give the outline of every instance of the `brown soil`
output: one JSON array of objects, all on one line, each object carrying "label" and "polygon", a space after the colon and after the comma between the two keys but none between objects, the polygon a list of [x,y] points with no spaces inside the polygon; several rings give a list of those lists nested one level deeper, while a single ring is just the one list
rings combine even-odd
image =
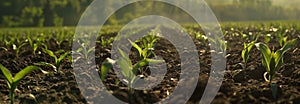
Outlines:
[{"label": "brown soil", "polygon": [[[276,75],[274,81],[278,86],[278,91],[277,98],[273,98],[272,93],[267,82],[264,81],[263,76],[265,70],[261,63],[261,59],[260,52],[254,47],[250,53],[251,55],[245,71],[240,64],[242,61],[240,54],[243,47],[241,37],[235,37],[225,36],[226,40],[228,41],[227,60],[227,64],[223,81],[220,89],[212,103],[266,103],[300,103],[300,58],[299,41],[295,47],[288,51],[284,57],[285,63]],[[34,95],[39,103],[69,103],[87,103],[85,99],[82,95],[75,79],[74,72],[70,60],[65,59],[61,70],[55,74],[51,68],[47,67],[43,67],[43,69],[54,73],[53,75],[45,75],[40,72],[36,71],[27,76],[21,81],[15,98],[17,103],[31,104],[36,102],[33,99],[26,95],[30,94]],[[121,84],[112,70],[109,73],[108,77],[103,81],[108,89],[112,91],[114,96],[122,100],[127,102],[140,104],[145,103],[154,103],[168,96],[174,90],[177,85],[181,71],[180,70],[179,54],[171,43],[165,39],[161,39],[156,44],[155,49],[155,53],[163,58],[167,63],[167,73],[162,82],[157,86],[150,90],[143,91],[135,90],[133,95],[130,95],[125,84]],[[53,62],[49,56],[43,53],[34,55],[32,53],[31,47],[28,45],[23,48],[19,58],[16,58],[14,51],[9,48],[6,50],[0,49],[0,63],[9,69],[13,74],[17,73],[20,69],[37,62],[43,61],[51,63]],[[198,40],[193,40],[198,50],[200,67],[201,67],[197,85],[192,97],[187,102],[192,104],[200,101],[203,92],[207,83],[210,71],[211,61],[209,48],[207,44]],[[97,69],[105,58],[110,57],[111,46],[104,47],[98,44],[95,53],[96,57]],[[5,81],[4,76],[0,72],[0,103],[10,103],[8,95],[9,91]],[[54,40],[47,43],[51,50],[58,50]],[[65,41],[62,49],[67,50],[71,50],[71,47]],[[278,43],[271,41],[268,45],[278,48]],[[133,51],[130,57],[137,62],[138,58]],[[300,33],[297,30],[295,33],[290,35],[292,37]],[[176,102],[180,102],[179,99],[182,96],[178,95]],[[106,36],[113,36],[116,34],[109,34]],[[255,29],[251,31],[260,31]],[[259,39],[259,41],[263,41],[263,39]]]}]

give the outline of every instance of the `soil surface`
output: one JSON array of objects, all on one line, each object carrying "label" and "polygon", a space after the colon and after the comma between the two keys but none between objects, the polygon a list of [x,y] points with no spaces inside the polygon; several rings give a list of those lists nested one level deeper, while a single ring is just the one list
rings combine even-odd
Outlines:
[{"label": "soil surface", "polygon": [[[274,81],[272,81],[278,85],[278,92],[275,99],[272,95],[269,84],[264,80],[263,75],[265,73],[265,69],[262,65],[260,52],[254,47],[252,48],[246,70],[241,66],[242,60],[240,55],[243,48],[243,39],[239,36],[234,36],[226,35],[225,38],[228,44],[227,49],[225,75],[221,87],[212,103],[216,104],[245,103],[285,103],[300,103],[300,57],[299,42],[298,40],[296,46],[287,52],[284,57],[285,64],[277,71]],[[35,71],[27,76],[21,81],[15,96],[16,103],[27,104],[39,103],[74,104],[87,103],[81,92],[75,79],[73,67],[70,58],[66,58],[58,72],[54,72],[51,67],[41,67],[45,70],[54,73],[47,75],[43,74],[39,71]],[[175,89],[179,80],[181,70],[181,66],[179,54],[174,46],[170,41],[161,38],[155,45],[155,54],[163,58],[167,65],[167,72],[161,82],[155,87],[149,90],[134,90],[133,93],[129,93],[128,87],[118,79],[116,73],[111,69],[107,77],[103,82],[108,90],[110,90],[113,95],[123,101],[137,104],[150,103],[154,103],[168,97]],[[15,57],[15,52],[10,48],[4,49],[0,49],[0,63],[9,69],[13,74],[13,75],[25,67],[41,61],[50,63],[54,63],[51,57],[43,52],[39,53],[40,49],[34,55],[29,45],[27,45],[21,49],[19,57]],[[208,43],[195,39],[193,39],[199,55],[200,71],[197,86],[187,103],[192,104],[199,102],[207,84],[209,76],[211,72],[211,52]],[[111,45],[103,46],[97,43],[95,54],[96,66],[90,68],[93,70],[97,70],[101,73],[101,62],[111,55]],[[0,72],[0,103],[9,103],[9,91],[4,76]],[[46,43],[50,50],[59,50],[56,41],[52,40]],[[130,57],[134,63],[140,59],[134,49],[131,49]],[[289,39],[296,38],[300,34],[299,30],[295,30],[294,32],[288,33]],[[60,47],[65,50],[70,51],[72,48],[66,40]],[[271,40],[268,45],[278,49],[279,45],[275,40]],[[116,33],[112,33],[110,34],[102,35],[103,39],[107,39],[116,35]],[[180,95],[176,95],[174,102],[179,103],[183,102]],[[245,30],[245,33],[249,31],[256,33],[265,33],[255,28],[251,30]],[[237,30],[225,29],[224,30],[230,34],[235,34]],[[146,77],[152,73],[147,71],[147,67],[143,67],[146,71],[142,74]],[[89,99],[98,99],[96,98],[102,95],[90,95]],[[262,36],[257,41],[264,41]],[[29,96],[31,93],[35,98],[35,99]],[[91,91],[96,91],[97,89],[92,88]],[[89,77],[89,74],[81,74]],[[188,82],[185,86],[189,86]],[[185,89],[189,90],[193,89]]]}]

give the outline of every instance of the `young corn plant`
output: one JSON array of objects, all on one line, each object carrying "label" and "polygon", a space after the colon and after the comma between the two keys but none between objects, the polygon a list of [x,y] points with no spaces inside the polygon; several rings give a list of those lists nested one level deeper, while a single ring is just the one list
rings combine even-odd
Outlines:
[{"label": "young corn plant", "polygon": [[33,53],[34,55],[37,48],[37,45],[35,45],[33,40],[31,38],[29,34],[27,36],[27,40],[29,44],[33,49]]},{"label": "young corn plant", "polygon": [[18,59],[19,58],[20,50],[22,47],[26,45],[25,41],[24,43],[20,43],[19,45],[14,44],[12,45],[13,49],[15,52],[16,58]]},{"label": "young corn plant", "polygon": [[264,37],[264,41],[265,43],[269,43],[272,38],[272,35],[270,34],[266,34]]},{"label": "young corn plant", "polygon": [[37,38],[35,43],[34,39],[33,41],[29,35],[27,36],[27,40],[29,44],[32,48],[34,56],[36,53],[36,52],[40,46],[44,46],[47,50],[47,45],[40,40],[42,39]]},{"label": "young corn plant", "polygon": [[[52,57],[54,61],[54,65],[52,64],[47,64],[43,63],[46,65],[52,66],[54,68],[55,72],[59,72],[57,71],[61,69],[61,65],[63,61],[67,56],[71,54],[71,52],[69,51],[65,52],[64,50],[59,50],[55,52],[52,51],[47,49],[43,48],[43,52],[47,54]],[[61,54],[58,58],[56,55],[56,54]]]},{"label": "young corn plant", "polygon": [[[143,60],[148,58],[151,57],[152,54],[154,57],[156,56],[154,52],[153,53],[155,43],[160,39],[156,36],[160,35],[158,33],[156,34],[153,32],[151,32],[150,35],[143,38],[139,40],[137,40],[137,42],[141,42],[142,43],[141,46],[140,46],[134,42],[133,42],[130,40],[128,40],[130,43],[138,52],[140,59]],[[143,73],[144,73],[144,69],[142,68],[140,68],[140,72]]]},{"label": "young corn plant", "polygon": [[144,48],[141,47],[134,42],[133,42],[130,40],[128,40],[133,47],[138,51],[140,58],[141,59],[145,59],[149,57],[150,55],[154,55],[153,49],[154,51],[153,47],[154,49],[154,44],[156,41],[156,40],[151,42],[151,43],[145,46],[144,47]]},{"label": "young corn plant", "polygon": [[4,37],[4,42],[6,47],[10,47],[14,44],[16,39],[13,38],[9,39],[6,37]]},{"label": "young corn plant", "polygon": [[270,50],[270,48],[265,44],[261,43],[257,43],[255,44],[258,50],[260,50],[262,57],[262,65],[265,67],[266,71],[264,74],[264,77],[265,81],[269,82],[271,90],[272,90],[273,96],[275,99],[276,97],[277,89],[277,85],[272,83],[273,78],[276,72],[283,64],[284,63],[283,56],[290,48],[292,48],[296,41],[296,39],[294,39],[290,41],[283,45],[283,47],[276,51],[275,52]]},{"label": "young corn plant", "polygon": [[150,63],[161,63],[165,61],[163,60],[159,60],[151,59],[145,58],[147,59],[143,59],[135,64],[132,64],[131,60],[129,59],[128,55],[124,55],[126,54],[120,49],[119,50],[120,55],[121,53],[121,58],[115,60],[108,58],[102,63],[101,70],[101,75],[100,75],[102,80],[104,80],[107,75],[109,71],[112,67],[115,64],[119,66],[121,70],[121,74],[125,77],[124,81],[128,84],[128,89],[131,94],[133,93],[133,85],[136,80],[137,76],[138,69]]},{"label": "young corn plant", "polygon": [[212,50],[218,52],[217,54],[221,54],[223,56],[227,57],[231,54],[226,55],[227,45],[227,41],[221,40],[223,39],[215,38],[217,39],[209,38],[208,39],[210,42],[209,46],[210,45],[219,46],[214,48],[216,49]]},{"label": "young corn plant", "polygon": [[95,50],[95,46],[91,47],[89,46],[88,42],[84,43],[81,43],[80,46],[81,46],[77,51],[76,49],[76,53],[80,54],[80,56],[81,56],[85,59],[87,64],[91,63],[90,62],[90,57],[89,57],[92,51],[93,52]]},{"label": "young corn plant", "polygon": [[249,58],[249,54],[252,48],[255,43],[255,41],[252,41],[252,42],[248,44],[244,42],[244,50],[243,48],[242,52],[243,66],[244,72],[247,66],[247,63]]},{"label": "young corn plant", "polygon": [[96,41],[97,44],[101,44],[102,47],[109,47],[107,46],[111,45],[112,41],[113,43],[114,37],[110,37],[109,39],[104,39],[104,37],[101,37],[99,41]]},{"label": "young corn plant", "polygon": [[286,33],[286,32],[277,32],[275,35],[276,42],[277,40],[282,48],[283,46],[287,41],[288,36],[287,38]]},{"label": "young corn plant", "polygon": [[241,31],[239,33],[241,36],[242,40],[246,41],[247,39],[248,41],[248,36]]},{"label": "young corn plant", "polygon": [[154,46],[155,44],[159,39],[160,34],[157,32],[156,31],[158,30],[154,30],[150,32],[149,31],[149,35],[135,41],[136,42],[142,43],[141,44],[141,46],[140,47],[148,50],[152,50],[150,51],[154,50]]},{"label": "young corn plant", "polygon": [[65,31],[61,31],[60,34],[59,32],[55,39],[55,41],[59,48],[61,47],[61,45],[65,39]]},{"label": "young corn plant", "polygon": [[194,34],[194,38],[199,40],[203,42],[206,42],[208,38],[203,34],[202,34],[199,32],[194,32],[195,36]]},{"label": "young corn plant", "polygon": [[279,43],[282,48],[285,43],[286,45],[287,39],[289,37],[283,37],[281,38],[277,38]]},{"label": "young corn plant", "polygon": [[17,88],[17,87],[22,79],[28,74],[33,71],[36,70],[41,70],[44,74],[48,74],[48,72],[44,71],[37,66],[27,66],[27,67],[23,69],[19,72],[13,77],[10,71],[5,67],[1,64],[0,63],[0,68],[2,72],[2,73],[6,79],[8,87],[9,87],[9,95],[11,102],[11,104],[14,104],[14,93]]},{"label": "young corn plant", "polygon": [[[144,60],[147,59],[151,54],[155,55],[154,54],[152,51],[153,49],[152,48],[148,48],[147,46],[147,48],[143,48],[143,49],[135,43],[129,40],[129,41],[134,48],[137,49],[140,57],[140,59]],[[139,68],[141,73],[144,73],[144,69],[143,68]]]}]

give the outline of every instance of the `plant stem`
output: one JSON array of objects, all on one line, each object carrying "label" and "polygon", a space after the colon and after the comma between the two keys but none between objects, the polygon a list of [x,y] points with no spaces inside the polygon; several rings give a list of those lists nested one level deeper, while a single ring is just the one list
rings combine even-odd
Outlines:
[{"label": "plant stem", "polygon": [[134,90],[133,90],[131,81],[130,81],[128,86],[130,87],[128,87],[129,93],[129,104],[133,103],[133,95],[134,91],[133,93]]},{"label": "plant stem", "polygon": [[269,80],[270,86],[272,83],[272,77],[273,76],[269,75]]},{"label": "plant stem", "polygon": [[248,62],[245,62],[243,66],[244,71],[243,75],[244,73],[244,78],[247,79],[246,76],[246,63]]},{"label": "plant stem", "polygon": [[9,96],[10,94],[11,104],[14,104],[14,93],[13,89],[10,89]]}]

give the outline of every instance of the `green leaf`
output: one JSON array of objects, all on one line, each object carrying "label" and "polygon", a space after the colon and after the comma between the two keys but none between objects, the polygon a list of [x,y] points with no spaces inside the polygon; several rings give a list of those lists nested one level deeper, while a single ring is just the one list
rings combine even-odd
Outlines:
[{"label": "green leaf", "polygon": [[113,66],[113,65],[115,62],[115,61],[109,58],[108,58],[102,63],[101,68],[101,79],[104,80],[104,79],[107,75],[109,71]]},{"label": "green leaf", "polygon": [[43,51],[56,60],[54,61],[56,62],[57,61],[57,57],[51,50],[45,49],[43,47]]},{"label": "green leaf", "polygon": [[275,54],[273,53],[271,58],[270,63],[269,65],[270,69],[269,73],[271,77],[275,74],[275,70],[277,62],[276,64],[276,61]]},{"label": "green leaf", "polygon": [[246,64],[249,57],[249,53],[252,48],[254,44],[254,41],[248,44],[244,43],[244,49],[242,51],[242,57],[245,64]]},{"label": "green leaf", "polygon": [[275,59],[276,63],[276,64],[281,61],[282,61],[283,57],[283,53],[284,55],[283,50],[277,50],[274,54],[273,56],[276,60]]},{"label": "green leaf", "polygon": [[246,46],[249,46],[246,48],[250,51],[255,43],[254,41],[250,43]]},{"label": "green leaf", "polygon": [[271,40],[271,36],[272,35],[269,34],[265,35],[264,39],[265,37],[265,42],[267,43]]},{"label": "green leaf", "polygon": [[60,54],[65,52],[65,50],[61,49],[57,51],[56,50],[55,54]]},{"label": "green leaf", "polygon": [[[55,65],[48,63],[44,62],[40,62],[38,63],[34,63],[34,65],[43,66],[49,66],[53,68],[56,73],[57,71],[57,69]],[[42,72],[43,72],[43,71],[42,70]]]},{"label": "green leaf", "polygon": [[155,43],[156,42],[160,39],[159,38],[155,38],[155,40],[154,38],[150,44],[153,46]]},{"label": "green leaf", "polygon": [[33,47],[33,42],[31,38],[30,39],[30,35],[27,35],[27,39],[31,47],[32,45]]},{"label": "green leaf", "polygon": [[122,58],[123,58],[128,62],[130,62],[130,60],[128,56],[128,55],[125,54],[124,51],[123,51],[119,48],[118,47],[119,53],[120,53]]},{"label": "green leaf", "polygon": [[248,46],[244,41],[243,46],[244,44],[244,49],[247,49],[247,45]]},{"label": "green leaf", "polygon": [[26,75],[35,70],[40,69],[38,66],[28,66],[16,74],[13,80],[13,82],[18,82],[23,79]]},{"label": "green leaf", "polygon": [[270,65],[269,67],[272,55],[271,57],[271,55],[272,53],[268,46],[262,43],[257,43],[255,44],[258,50],[260,50],[261,53],[263,57],[262,60],[262,64],[268,69],[266,69],[269,73],[270,71]]},{"label": "green leaf", "polygon": [[242,51],[242,58],[244,62],[245,65],[246,63],[246,62],[248,59],[248,49],[246,43],[244,43],[244,49]]},{"label": "green leaf", "polygon": [[142,67],[148,64],[149,62],[150,61],[144,59],[136,63],[133,67],[132,72],[135,74],[137,74],[137,70]]},{"label": "green leaf", "polygon": [[79,48],[75,51],[77,52],[81,52],[83,49],[83,47]]},{"label": "green leaf", "polygon": [[295,44],[297,39],[294,39],[290,41],[285,44],[280,50],[283,50],[283,54],[284,53],[294,46],[294,44]]},{"label": "green leaf", "polygon": [[145,59],[150,63],[161,63],[166,61],[163,60],[151,59]]},{"label": "green leaf", "polygon": [[87,51],[87,55],[88,54],[94,50],[95,48],[95,46],[91,48]]},{"label": "green leaf", "polygon": [[131,71],[130,63],[127,62],[124,58],[120,58],[117,62],[117,63],[121,69],[122,74],[127,78],[131,78],[132,74],[132,69]]},{"label": "green leaf", "polygon": [[166,62],[164,60],[150,59],[144,59],[140,61],[133,66],[133,69],[132,69],[135,74],[137,73],[138,68],[140,68],[144,66],[149,64],[150,63],[159,63]]},{"label": "green leaf", "polygon": [[275,52],[274,55],[276,63],[275,71],[280,68],[283,63],[283,57],[284,53],[290,49],[291,48],[292,48],[296,41],[296,39],[293,40],[288,42],[280,49]]},{"label": "green leaf", "polygon": [[43,46],[44,46],[45,49],[48,49],[48,46],[44,43],[39,43]]},{"label": "green leaf", "polygon": [[26,43],[22,43],[18,48],[19,49],[25,45],[26,45]]},{"label": "green leaf", "polygon": [[137,49],[139,53],[140,57],[141,56],[143,51],[142,50],[138,45],[130,40],[129,41],[133,47]]},{"label": "green leaf", "polygon": [[142,58],[145,59],[147,58],[147,54],[148,50],[146,49],[145,48],[142,52]]},{"label": "green leaf", "polygon": [[0,68],[7,81],[10,83],[8,84],[12,84],[13,80],[12,73],[11,75],[10,71],[1,64],[0,63]]},{"label": "green leaf", "polygon": [[62,55],[59,57],[58,62],[61,62],[66,56],[71,54],[71,52],[69,51],[67,52],[66,52]]},{"label": "green leaf", "polygon": [[33,50],[35,53],[36,49],[37,51],[38,45],[36,42],[33,46]]},{"label": "green leaf", "polygon": [[279,36],[279,40],[280,46],[281,46],[285,45],[288,37],[282,37],[284,38],[280,37]]}]

